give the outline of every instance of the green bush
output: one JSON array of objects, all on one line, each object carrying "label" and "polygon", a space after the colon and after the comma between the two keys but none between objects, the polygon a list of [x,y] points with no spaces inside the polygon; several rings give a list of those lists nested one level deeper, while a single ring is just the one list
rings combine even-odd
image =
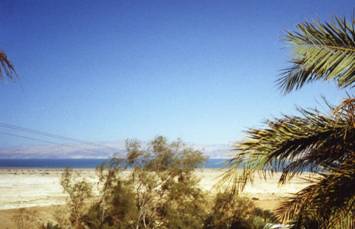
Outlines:
[{"label": "green bush", "polygon": [[[72,170],[66,169],[62,176],[61,183],[68,196],[68,220],[63,220],[65,214],[61,214],[61,221],[70,223],[69,228],[113,229],[138,228],[184,229],[217,228],[244,228],[257,229],[262,228],[268,222],[272,222],[272,213],[256,208],[251,199],[239,197],[229,192],[218,193],[212,200],[208,200],[208,195],[199,188],[198,179],[193,172],[206,160],[202,153],[187,146],[179,140],[170,143],[163,137],[157,137],[145,147],[137,141],[127,141],[126,145],[127,151],[127,158],[113,158],[97,168],[100,186],[99,195],[93,198],[92,187],[86,182],[77,178]],[[61,228],[68,228],[68,225],[60,224]]]}]

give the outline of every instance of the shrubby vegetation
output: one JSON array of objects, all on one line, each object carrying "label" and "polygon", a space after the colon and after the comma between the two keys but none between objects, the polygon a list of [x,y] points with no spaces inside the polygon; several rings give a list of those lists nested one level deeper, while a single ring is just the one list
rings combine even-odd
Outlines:
[{"label": "shrubby vegetation", "polygon": [[120,228],[164,228],[168,229],[221,228],[263,228],[266,223],[275,221],[272,213],[256,208],[251,200],[245,198],[230,196],[234,194],[227,191],[213,195],[203,192],[198,185],[199,180],[193,173],[206,159],[200,151],[192,149],[179,140],[170,143],[163,137],[157,137],[145,147],[137,141],[127,141],[126,147],[128,152],[126,159],[114,158],[97,168],[97,174],[99,178],[99,195],[93,195],[92,188],[89,183],[76,177],[73,171],[68,169],[63,173],[61,181],[64,191],[68,194],[67,213],[61,213],[57,225],[49,224],[42,228],[74,228],[78,229],[89,228],[115,229]]},{"label": "shrubby vegetation", "polygon": [[245,197],[240,197],[229,191],[227,191],[222,193],[218,193],[213,201],[213,205],[207,218],[205,221],[204,228],[209,229],[213,229],[236,228],[240,229],[257,228],[263,228],[266,223],[277,222],[277,220],[272,212],[255,207],[254,203],[249,199]]}]

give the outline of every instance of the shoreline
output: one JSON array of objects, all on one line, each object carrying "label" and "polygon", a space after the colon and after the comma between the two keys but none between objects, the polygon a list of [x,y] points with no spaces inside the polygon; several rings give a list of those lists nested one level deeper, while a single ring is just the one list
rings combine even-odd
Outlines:
[{"label": "shoreline", "polygon": [[[32,207],[56,205],[65,203],[66,196],[60,185],[60,177],[64,169],[50,168],[24,168],[18,169],[12,168],[8,169],[4,168],[0,168],[0,201],[0,210],[27,207]],[[305,173],[300,177],[295,177],[290,183],[280,186],[278,184],[278,178],[280,174],[275,173],[275,176],[266,181],[260,178],[256,178],[253,184],[248,184],[245,189],[242,195],[260,201],[274,201],[287,196],[298,191],[308,184],[302,178],[313,175]],[[210,193],[215,193],[218,191],[214,187],[220,176],[225,170],[221,169],[216,169],[209,168],[205,169],[196,169],[195,174],[199,179],[200,188],[204,191]],[[98,192],[97,184],[98,180],[95,169],[83,169],[79,168],[73,170],[79,173],[82,178],[93,185],[94,193]],[[123,176],[128,175],[129,171],[123,171]]]}]

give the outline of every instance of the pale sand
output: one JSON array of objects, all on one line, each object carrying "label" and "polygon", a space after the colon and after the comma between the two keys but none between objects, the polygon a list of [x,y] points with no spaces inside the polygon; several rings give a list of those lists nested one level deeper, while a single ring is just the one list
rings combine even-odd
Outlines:
[{"label": "pale sand", "polygon": [[[60,177],[63,171],[59,169],[0,169],[0,228],[17,228],[13,220],[14,215],[18,214],[18,208],[29,207],[37,212],[36,214],[42,219],[49,221],[54,220],[53,216],[57,208],[56,205],[61,205],[65,203],[66,197],[60,185]],[[272,178],[269,178],[266,182],[262,179],[255,179],[253,186],[248,184],[243,194],[253,199],[254,203],[261,208],[271,210],[277,208],[282,198],[303,188],[307,185],[301,177],[293,179],[291,183],[285,185],[281,187],[277,184],[279,173]],[[200,179],[200,185],[202,189],[210,194],[217,191],[212,188],[223,171],[215,169],[202,169],[195,172]],[[85,179],[96,187],[97,179],[94,168],[93,169],[77,170]],[[304,174],[302,177],[307,177],[312,176],[312,174]]]},{"label": "pale sand", "polygon": [[[60,185],[60,177],[63,170],[59,169],[0,169],[0,210],[27,207],[34,207],[56,205],[64,204],[66,197]],[[244,194],[249,197],[257,198],[256,203],[262,207],[268,209],[274,209],[281,198],[298,191],[308,185],[302,178],[298,177],[294,179],[288,184],[281,186],[277,184],[279,173],[266,181],[258,177],[252,185],[247,185]],[[200,184],[202,189],[210,193],[215,192],[213,188],[218,178],[224,171],[215,169],[202,169],[195,172],[200,179]],[[82,169],[77,171],[90,183],[97,187],[97,178],[94,169]],[[303,177],[312,175],[306,173]]]}]

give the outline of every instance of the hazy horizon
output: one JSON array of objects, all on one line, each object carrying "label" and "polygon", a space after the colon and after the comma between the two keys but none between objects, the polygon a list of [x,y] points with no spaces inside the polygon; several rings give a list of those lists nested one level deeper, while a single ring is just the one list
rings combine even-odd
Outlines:
[{"label": "hazy horizon", "polygon": [[[0,159],[51,159],[105,159],[110,158],[113,156],[125,157],[126,154],[125,141],[114,141],[112,142],[103,142],[95,144],[70,143],[54,145],[56,144],[45,144],[39,145],[10,147],[6,148],[0,148]],[[190,146],[201,151],[206,156],[211,159],[218,159],[229,158],[232,156],[231,151],[231,145],[225,144],[202,145],[194,144],[187,144]]]}]

